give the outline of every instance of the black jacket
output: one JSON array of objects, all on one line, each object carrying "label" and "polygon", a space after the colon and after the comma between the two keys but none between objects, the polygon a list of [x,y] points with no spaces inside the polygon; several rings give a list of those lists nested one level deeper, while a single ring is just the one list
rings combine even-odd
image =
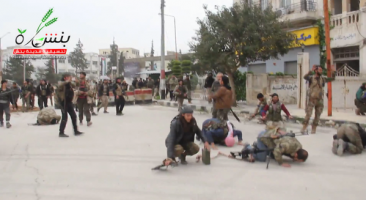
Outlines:
[{"label": "black jacket", "polygon": [[206,78],[204,88],[211,88],[213,83],[215,80],[214,78],[209,76],[209,77]]},{"label": "black jacket", "polygon": [[[42,93],[41,84],[37,86],[36,91],[36,95],[38,96],[42,96]],[[48,87],[45,83],[44,88],[46,91],[46,96],[49,96],[51,93],[49,86]]]},{"label": "black jacket", "polygon": [[[175,159],[174,148],[174,146],[178,144],[181,140],[183,137],[183,128],[180,121],[178,116],[176,117],[175,117],[171,123],[170,127],[170,131],[165,141],[167,149],[167,154],[168,158]],[[196,120],[193,118],[192,118],[194,126],[194,133],[200,138],[202,142],[205,142],[206,140],[198,126]]]},{"label": "black jacket", "polygon": [[[98,97],[99,97],[103,96],[103,92],[104,84],[103,84],[99,86],[98,93]],[[107,88],[107,96],[109,96],[109,89],[110,87],[108,83]]]},{"label": "black jacket", "polygon": [[8,88],[7,87],[5,91],[2,90],[2,88],[0,88],[0,98],[1,102],[0,103],[2,103],[6,102],[6,104],[10,102],[11,103],[13,104],[13,100],[12,93],[13,91]]}]

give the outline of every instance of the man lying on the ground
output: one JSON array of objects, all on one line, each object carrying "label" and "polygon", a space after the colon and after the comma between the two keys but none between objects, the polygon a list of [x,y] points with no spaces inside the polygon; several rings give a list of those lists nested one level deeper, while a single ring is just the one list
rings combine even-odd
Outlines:
[{"label": "man lying on the ground", "polygon": [[46,107],[39,112],[37,116],[37,123],[34,125],[45,125],[58,124],[61,118],[61,116],[56,114],[55,110],[51,107]]},{"label": "man lying on the ground", "polygon": [[239,130],[234,129],[234,127],[232,123],[228,121],[222,121],[216,118],[212,118],[204,121],[202,126],[202,130],[203,134],[206,138],[208,143],[210,144],[212,149],[216,150],[217,149],[215,145],[216,144],[224,145],[230,147],[234,146],[235,142],[235,141],[234,137],[238,137],[238,144],[242,146],[242,132]]},{"label": "man lying on the ground", "polygon": [[[308,156],[308,152],[302,148],[302,146],[298,140],[294,136],[290,136],[290,134],[284,134],[278,135],[275,141],[276,145],[273,149],[269,148],[262,142],[261,137],[262,139],[267,131],[262,131],[259,135],[257,142],[253,142],[253,146],[246,144],[242,151],[243,155],[248,155],[248,161],[252,162],[256,161],[265,162],[266,160],[266,156],[268,155],[268,151],[273,151],[269,155],[276,160],[281,166],[286,167],[290,167],[289,164],[283,162],[282,157],[284,155],[291,158],[297,162],[305,162]],[[259,150],[269,150],[267,151],[256,152]]]},{"label": "man lying on the ground", "polygon": [[363,150],[366,145],[366,133],[364,129],[358,123],[356,124],[346,123],[348,124],[342,124],[339,128],[338,127],[337,134],[333,136],[334,141],[333,142],[332,152],[338,156],[342,156],[344,152],[348,152],[352,154],[361,154]]},{"label": "man lying on the ground", "polygon": [[167,155],[168,158],[165,161],[165,165],[167,166],[174,162],[176,157],[179,157],[181,164],[187,164],[186,159],[186,155],[192,156],[196,154],[201,148],[193,142],[196,134],[204,144],[206,149],[209,149],[210,147],[208,143],[204,137],[201,131],[197,125],[195,118],[193,116],[193,109],[187,105],[186,107],[182,107],[181,113],[173,119],[170,125],[170,130],[169,134],[166,139]]}]

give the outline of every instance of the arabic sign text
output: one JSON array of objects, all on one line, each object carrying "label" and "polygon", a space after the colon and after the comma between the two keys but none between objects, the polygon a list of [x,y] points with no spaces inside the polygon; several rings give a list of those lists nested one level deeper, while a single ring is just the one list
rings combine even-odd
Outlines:
[{"label": "arabic sign text", "polygon": [[67,49],[14,49],[13,51],[13,55],[30,55],[28,54],[37,55],[49,54],[60,55],[65,55],[67,53]]},{"label": "arabic sign text", "polygon": [[298,89],[296,88],[298,88],[296,84],[274,84],[272,87],[273,92],[275,90],[286,90],[293,91]]}]

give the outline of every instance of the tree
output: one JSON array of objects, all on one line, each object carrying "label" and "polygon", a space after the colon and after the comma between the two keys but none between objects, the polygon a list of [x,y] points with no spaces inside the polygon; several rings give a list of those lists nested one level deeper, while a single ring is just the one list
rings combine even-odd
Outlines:
[{"label": "tree", "polygon": [[68,58],[70,61],[71,66],[76,69],[76,73],[83,71],[88,68],[86,63],[86,59],[82,49],[83,45],[79,39],[78,43],[76,46],[76,47],[73,52],[71,52]]},{"label": "tree", "polygon": [[56,73],[55,75],[54,64],[53,66],[54,61],[53,59],[49,59],[45,64],[46,68],[45,69],[45,79],[51,83],[54,84],[58,82],[59,78],[59,77]]},{"label": "tree", "polygon": [[183,74],[189,74],[191,71],[192,62],[189,60],[183,60],[181,64],[181,70]]},{"label": "tree", "polygon": [[35,75],[37,80],[41,80],[46,79],[46,75],[45,68],[40,67],[36,69],[38,70],[37,71]]},{"label": "tree", "polygon": [[123,54],[123,52],[121,52],[120,55],[118,63],[119,72],[120,74],[118,75],[124,74],[124,62],[125,58]]},{"label": "tree", "polygon": [[18,57],[10,57],[9,60],[6,61],[6,67],[4,68],[4,72],[3,79],[13,80],[14,81],[19,84],[23,83],[24,79],[23,80],[24,70],[24,62],[26,67],[25,72],[26,70],[25,78],[28,79],[31,77],[32,72],[36,71],[35,70],[34,67],[31,62],[27,59],[22,59]]},{"label": "tree", "polygon": [[[151,52],[150,53],[150,57],[154,57],[154,49],[153,42],[152,40]],[[152,60],[150,64],[151,67],[154,67],[154,61]],[[168,67],[168,69],[169,69],[169,68]]]},{"label": "tree", "polygon": [[279,21],[279,16],[269,7],[263,11],[259,6],[255,6],[247,4],[242,5],[235,5],[229,8],[216,6],[216,12],[210,12],[205,5],[204,7],[206,18],[197,21],[199,27],[193,40],[190,44],[190,48],[195,54],[200,64],[201,69],[208,70],[222,71],[228,75],[233,92],[233,102],[236,106],[235,98],[236,100],[235,86],[233,77],[233,73],[237,71],[240,66],[246,66],[251,63],[260,60],[265,61],[271,57],[276,58],[280,55],[287,53],[295,40],[296,36],[282,29],[286,26],[286,22]]},{"label": "tree", "polygon": [[110,61],[107,64],[107,75],[110,75],[112,71],[112,67],[115,66],[117,66],[117,58],[118,46],[116,45],[114,40],[113,39],[113,44],[110,45],[111,51],[108,57],[109,57]]},{"label": "tree", "polygon": [[180,77],[182,74],[181,66],[181,62],[177,61],[172,61],[172,67],[171,71],[172,69],[172,74],[177,77]]}]

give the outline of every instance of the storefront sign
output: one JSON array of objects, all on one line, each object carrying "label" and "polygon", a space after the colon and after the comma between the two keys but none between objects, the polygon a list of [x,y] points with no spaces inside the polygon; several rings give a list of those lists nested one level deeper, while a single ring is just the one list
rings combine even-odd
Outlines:
[{"label": "storefront sign", "polygon": [[295,42],[293,46],[294,47],[300,47],[302,43],[303,44],[306,46],[315,45],[319,45],[318,32],[318,27],[313,27],[311,28],[293,31],[292,32],[290,32],[296,35],[297,45]]}]

